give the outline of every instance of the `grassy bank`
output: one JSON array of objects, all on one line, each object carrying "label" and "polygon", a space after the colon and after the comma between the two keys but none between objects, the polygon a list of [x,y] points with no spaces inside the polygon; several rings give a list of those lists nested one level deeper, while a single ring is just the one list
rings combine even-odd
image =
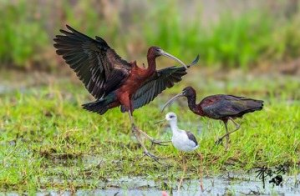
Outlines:
[{"label": "grassy bank", "polygon": [[[10,190],[34,192],[41,189],[75,190],[79,188],[105,188],[105,182],[125,176],[143,176],[147,179],[154,179],[161,187],[164,181],[169,182],[179,178],[181,174],[181,161],[178,153],[171,145],[164,147],[153,147],[152,152],[161,157],[169,157],[162,166],[146,157],[142,157],[142,152],[131,133],[128,116],[115,109],[102,116],[85,111],[81,108],[81,104],[90,101],[91,98],[81,84],[72,81],[68,78],[58,80],[51,77],[42,77],[42,83],[35,80],[24,80],[21,90],[19,82],[15,85],[10,83],[10,90],[0,94],[0,191]],[[288,163],[294,173],[299,169],[300,141],[299,123],[300,119],[300,108],[299,79],[291,77],[261,76],[254,77],[241,75],[229,80],[225,78],[219,80],[199,79],[189,80],[185,78],[186,82],[198,88],[198,102],[201,97],[211,94],[224,93],[247,96],[265,100],[264,110],[246,115],[244,119],[237,120],[241,125],[241,129],[231,136],[230,150],[226,153],[223,146],[215,146],[214,142],[220,135],[224,134],[224,128],[221,122],[198,117],[188,111],[184,98],[166,110],[173,111],[179,115],[179,126],[193,131],[201,144],[198,152],[203,153],[205,174],[210,175],[224,171],[231,171],[248,170],[255,167],[265,165],[272,167],[282,163]],[[160,107],[173,95],[181,90],[186,85],[180,84],[164,93],[153,102],[134,113],[138,126],[151,135],[158,139],[169,140],[171,136],[170,129],[163,124],[156,124],[158,120],[164,119],[165,113],[160,113]],[[197,180],[199,173],[199,161],[197,156],[193,154],[187,154],[189,168],[186,176]],[[5,86],[8,82],[0,82]],[[104,186],[98,183],[104,181]]]}]

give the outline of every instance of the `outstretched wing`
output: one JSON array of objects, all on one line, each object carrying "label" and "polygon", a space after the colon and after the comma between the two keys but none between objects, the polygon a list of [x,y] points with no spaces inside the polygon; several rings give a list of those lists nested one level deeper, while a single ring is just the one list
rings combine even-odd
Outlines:
[{"label": "outstretched wing", "polygon": [[112,91],[118,88],[125,80],[128,76],[131,69],[131,64],[124,60],[112,49],[108,45],[105,40],[99,37],[93,39],[79,32],[67,25],[69,31],[61,30],[59,31],[65,35],[57,35],[54,39],[55,43],[54,46],[57,50],[56,51],[57,54],[62,56],[66,62],[75,71],[77,75],[84,84],[87,89],[94,97],[98,99],[102,97]]},{"label": "outstretched wing", "polygon": [[[169,67],[158,71],[141,86],[133,96],[132,99],[133,108],[136,109],[145,105],[152,101],[154,98],[158,96],[161,92],[167,88],[170,88],[174,86],[174,84],[182,80],[182,76],[186,75],[187,73],[185,67],[181,67],[173,66],[174,67]],[[198,62],[199,58],[199,54],[189,66],[188,64],[188,68],[194,65]],[[121,109],[123,113],[125,111],[123,107]]]}]

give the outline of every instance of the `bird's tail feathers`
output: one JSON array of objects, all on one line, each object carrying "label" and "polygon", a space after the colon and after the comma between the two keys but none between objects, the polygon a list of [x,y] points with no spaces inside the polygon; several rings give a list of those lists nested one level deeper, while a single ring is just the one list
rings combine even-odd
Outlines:
[{"label": "bird's tail feathers", "polygon": [[247,101],[247,105],[250,109],[251,107],[251,110],[255,111],[262,110],[264,105],[264,102],[262,100],[248,99]]},{"label": "bird's tail feathers", "polygon": [[83,108],[89,111],[99,113],[97,114],[103,115],[107,110],[111,108],[111,104],[115,101],[113,97],[109,96],[108,96],[101,99],[97,100],[94,102],[86,103],[82,105]]}]

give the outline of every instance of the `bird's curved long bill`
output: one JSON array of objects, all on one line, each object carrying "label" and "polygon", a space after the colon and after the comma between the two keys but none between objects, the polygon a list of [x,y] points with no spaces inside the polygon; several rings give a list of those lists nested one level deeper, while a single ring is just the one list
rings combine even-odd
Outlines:
[{"label": "bird's curved long bill", "polygon": [[184,64],[181,60],[170,54],[166,52],[161,49],[160,51],[161,55],[165,56],[174,60],[178,62],[182,65],[187,69],[187,65]]},{"label": "bird's curved long bill", "polygon": [[161,111],[163,112],[165,108],[169,105],[176,99],[179,97],[184,96],[181,92],[180,94],[177,94],[177,95],[173,97],[169,100],[168,101],[163,107]]}]

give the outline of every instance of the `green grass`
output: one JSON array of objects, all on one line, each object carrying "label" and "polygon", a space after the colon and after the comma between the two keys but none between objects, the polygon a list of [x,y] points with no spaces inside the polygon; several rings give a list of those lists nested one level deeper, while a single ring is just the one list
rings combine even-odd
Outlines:
[{"label": "green grass", "polygon": [[[86,111],[81,108],[81,104],[92,100],[82,85],[71,82],[67,79],[55,80],[50,78],[44,85],[33,85],[21,79],[26,88],[21,91],[17,89],[0,95],[0,191],[13,190],[19,192],[26,191],[30,193],[43,189],[68,190],[75,190],[81,188],[99,188],[99,182],[103,182],[102,188],[106,187],[104,182],[110,179],[118,179],[125,176],[142,176],[148,179],[155,180],[158,185],[164,180],[169,182],[178,179],[181,174],[181,161],[178,153],[171,145],[164,147],[157,146],[151,150],[156,155],[170,158],[165,161],[166,165],[160,165],[146,157],[142,157],[142,151],[131,134],[128,114],[123,114],[117,109],[112,110],[101,116]],[[175,111],[179,116],[179,126],[191,130],[199,140],[200,147],[197,151],[203,154],[205,174],[212,175],[217,172],[248,170],[257,166],[267,165],[271,167],[283,163],[290,163],[293,172],[298,172],[300,151],[300,134],[299,129],[300,111],[299,79],[291,77],[257,76],[254,80],[250,77],[238,76],[231,80],[217,81],[205,79],[189,80],[185,78],[186,82],[169,89],[150,104],[138,110],[134,114],[137,125],[150,135],[161,140],[169,140],[171,136],[170,129],[164,125],[155,123],[163,119],[165,114],[160,112],[160,108],[164,102],[188,84],[195,86],[198,90],[198,102],[201,97],[211,94],[224,93],[247,96],[265,100],[264,110],[246,115],[236,121],[241,124],[241,129],[231,136],[230,150],[226,153],[223,146],[215,146],[214,141],[225,132],[221,122],[195,116],[187,109],[184,98],[172,105],[167,111]],[[192,153],[187,155],[188,159],[188,172],[186,176],[197,180],[199,173],[199,161],[197,156]],[[197,131],[201,126],[201,132]]]}]

